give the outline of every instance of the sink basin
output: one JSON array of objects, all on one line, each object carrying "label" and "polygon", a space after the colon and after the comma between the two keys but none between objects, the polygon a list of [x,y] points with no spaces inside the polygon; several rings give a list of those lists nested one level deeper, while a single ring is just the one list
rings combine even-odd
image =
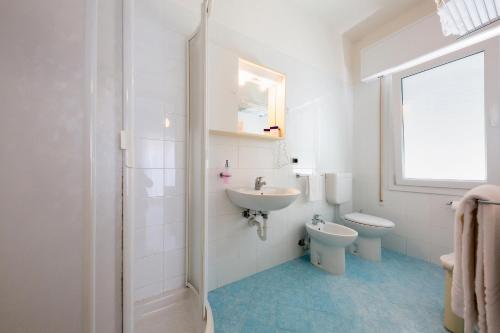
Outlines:
[{"label": "sink basin", "polygon": [[226,192],[231,201],[236,205],[243,208],[248,209],[267,212],[270,211],[282,209],[294,202],[301,192],[299,190],[292,188],[285,188],[269,187],[265,186],[260,190],[256,190],[252,188],[245,187],[226,189]]}]

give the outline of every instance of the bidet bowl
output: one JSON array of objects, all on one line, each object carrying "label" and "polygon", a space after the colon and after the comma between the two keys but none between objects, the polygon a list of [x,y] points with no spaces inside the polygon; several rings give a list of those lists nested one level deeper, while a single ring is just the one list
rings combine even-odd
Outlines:
[{"label": "bidet bowl", "polygon": [[358,236],[358,232],[352,229],[339,224],[328,222],[323,223],[319,223],[315,225],[311,223],[306,223],[306,229],[310,237],[325,245],[337,247],[345,247],[351,244],[355,241]]}]

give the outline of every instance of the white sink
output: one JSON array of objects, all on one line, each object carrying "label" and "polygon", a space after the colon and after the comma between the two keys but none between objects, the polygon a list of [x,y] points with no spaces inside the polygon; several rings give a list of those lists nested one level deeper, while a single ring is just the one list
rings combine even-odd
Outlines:
[{"label": "white sink", "polygon": [[252,188],[244,187],[236,188],[226,189],[227,195],[234,204],[242,208],[265,212],[282,209],[294,202],[301,192],[298,189],[290,188],[262,187],[259,191]]}]

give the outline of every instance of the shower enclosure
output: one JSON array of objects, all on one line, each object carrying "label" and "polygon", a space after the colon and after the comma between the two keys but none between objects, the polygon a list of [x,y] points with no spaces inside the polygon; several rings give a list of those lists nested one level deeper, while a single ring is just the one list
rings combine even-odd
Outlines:
[{"label": "shower enclosure", "polygon": [[124,124],[121,140],[124,157],[123,291],[124,295],[123,313],[124,331],[128,333],[177,331],[181,332],[208,332],[212,329],[210,309],[207,302],[206,275],[206,165],[207,126],[206,105],[206,45],[209,2],[204,0],[201,9],[201,18],[194,19],[191,29],[180,25],[174,14],[183,10],[168,1],[140,0],[123,0],[123,46]]}]

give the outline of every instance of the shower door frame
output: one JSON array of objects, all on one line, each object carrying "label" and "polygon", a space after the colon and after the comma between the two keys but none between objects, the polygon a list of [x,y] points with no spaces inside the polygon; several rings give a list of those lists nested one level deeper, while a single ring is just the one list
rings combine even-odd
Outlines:
[{"label": "shower door frame", "polygon": [[[122,20],[123,46],[123,129],[121,135],[121,147],[123,151],[123,256],[123,276],[122,292],[123,296],[122,317],[124,333],[134,333],[135,316],[134,301],[134,232],[133,209],[134,195],[132,190],[134,180],[132,173],[133,161],[132,136],[128,129],[131,128],[132,118],[134,111],[135,100],[134,75],[135,71],[134,62],[134,40],[133,36],[134,28],[134,0],[123,0]],[[206,72],[202,75],[205,79],[203,101],[203,115],[204,137],[201,161],[203,165],[204,201],[203,205],[204,209],[201,237],[202,246],[200,255],[202,264],[200,286],[197,288],[188,281],[189,253],[189,239],[188,234],[189,222],[188,195],[186,192],[186,258],[185,286],[191,288],[198,296],[203,309],[201,315],[205,318],[207,312],[206,269],[206,236],[207,212],[206,203],[207,199],[206,188],[206,164],[208,135],[207,108],[206,98],[207,94],[206,87],[207,21],[211,0],[204,0],[201,6],[202,18],[200,26],[196,31],[186,42],[187,59],[186,70],[187,79],[186,92],[186,107],[189,111],[189,41],[203,31],[203,47],[204,51],[202,68]],[[186,152],[189,152],[190,139],[189,122],[190,114],[187,111],[187,119]],[[186,181],[189,187],[190,178],[188,174]],[[186,156],[188,168],[190,161]]]}]

